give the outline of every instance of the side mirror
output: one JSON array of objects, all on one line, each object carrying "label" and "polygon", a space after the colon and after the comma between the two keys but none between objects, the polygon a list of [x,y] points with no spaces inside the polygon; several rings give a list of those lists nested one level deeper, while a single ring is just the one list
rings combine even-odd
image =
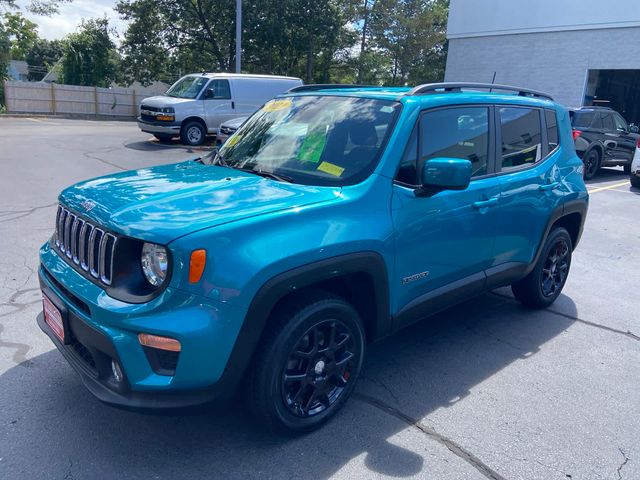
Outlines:
[{"label": "side mirror", "polygon": [[640,133],[640,128],[637,126],[633,124],[632,123],[629,127],[629,132],[632,133],[636,134]]},{"label": "side mirror", "polygon": [[415,193],[419,196],[431,196],[440,191],[445,190],[463,190],[467,188],[470,182],[472,173],[472,164],[469,160],[452,158],[434,158],[424,163],[422,171],[422,188]]},{"label": "side mirror", "polygon": [[204,99],[213,99],[215,96],[215,92],[213,88],[207,88],[204,94]]}]

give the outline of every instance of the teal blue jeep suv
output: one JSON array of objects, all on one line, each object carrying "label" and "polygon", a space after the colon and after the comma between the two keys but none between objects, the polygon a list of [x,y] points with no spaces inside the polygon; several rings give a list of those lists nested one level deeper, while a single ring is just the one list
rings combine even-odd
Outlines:
[{"label": "teal blue jeep suv", "polygon": [[547,307],[558,297],[565,283],[586,216],[588,196],[583,179],[583,165],[575,152],[568,112],[543,93],[506,86],[444,83],[407,88],[385,88],[312,85],[295,88],[262,106],[217,152],[191,161],[107,175],[71,186],[60,194],[54,236],[41,248],[39,273],[44,309],[37,321],[95,396],[106,403],[130,409],[167,409],[232,398],[240,387],[254,415],[273,430],[299,432],[317,428],[339,410],[352,392],[360,374],[367,345],[447,307],[491,289],[511,285],[515,297],[531,308]]}]

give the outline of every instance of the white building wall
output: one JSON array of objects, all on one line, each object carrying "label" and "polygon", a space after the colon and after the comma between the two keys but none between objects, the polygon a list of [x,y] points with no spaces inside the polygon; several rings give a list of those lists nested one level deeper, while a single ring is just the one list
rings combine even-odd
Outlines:
[{"label": "white building wall", "polygon": [[640,26],[640,0],[451,0],[449,9],[448,34],[449,38],[549,31],[558,31]]},{"label": "white building wall", "polygon": [[[582,104],[588,69],[640,69],[640,58],[637,47],[640,43],[640,21],[638,27],[624,28],[589,29],[510,34],[464,37],[450,36],[445,81],[491,82],[496,71],[495,83],[508,84],[540,90],[552,94],[557,101],[568,106],[578,106]],[[452,0],[451,7],[470,2],[470,0]],[[607,11],[613,9],[611,0],[606,7]],[[502,3],[508,0],[492,0],[492,3]],[[640,6],[633,9],[639,17]],[[514,5],[526,3],[510,0]],[[592,0],[582,0],[582,3],[593,3]],[[552,3],[546,0],[536,0],[542,3]],[[490,3],[482,1],[477,4]],[[556,1],[558,5],[564,2]]]}]

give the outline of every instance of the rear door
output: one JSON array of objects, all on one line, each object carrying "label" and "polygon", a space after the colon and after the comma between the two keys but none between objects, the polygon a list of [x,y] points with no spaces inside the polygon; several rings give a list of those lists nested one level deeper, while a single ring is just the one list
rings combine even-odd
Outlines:
[{"label": "rear door", "polygon": [[499,180],[501,188],[501,200],[496,210],[501,220],[495,233],[494,257],[491,266],[488,270],[489,282],[499,280],[502,273],[516,272],[527,267],[533,260],[547,225],[551,211],[559,204],[562,198],[562,176],[556,162],[560,153],[557,115],[555,110],[520,106],[497,106],[496,111]]},{"label": "rear door", "polygon": [[220,125],[224,121],[229,120],[238,116],[236,112],[234,102],[232,96],[232,89],[228,79],[220,79],[216,78],[211,80],[202,93],[202,100],[204,108],[205,120],[209,132],[216,132]]}]

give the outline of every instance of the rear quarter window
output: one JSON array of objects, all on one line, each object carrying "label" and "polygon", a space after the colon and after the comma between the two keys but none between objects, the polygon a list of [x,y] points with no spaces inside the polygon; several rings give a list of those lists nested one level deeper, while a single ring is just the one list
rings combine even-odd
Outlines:
[{"label": "rear quarter window", "polygon": [[590,126],[593,121],[595,116],[595,112],[583,112],[575,111],[571,113],[571,122],[574,127],[587,128]]}]

